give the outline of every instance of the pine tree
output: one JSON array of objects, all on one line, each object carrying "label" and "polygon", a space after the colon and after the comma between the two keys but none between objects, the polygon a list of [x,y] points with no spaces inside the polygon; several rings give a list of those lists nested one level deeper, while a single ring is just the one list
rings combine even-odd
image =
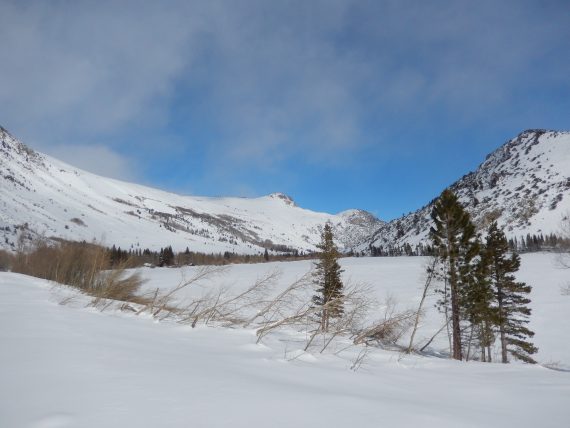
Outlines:
[{"label": "pine tree", "polygon": [[445,189],[435,204],[431,216],[435,226],[430,228],[430,236],[436,253],[445,267],[444,277],[449,287],[449,302],[447,298],[447,286],[444,292],[444,299],[441,303],[445,311],[450,310],[451,314],[452,336],[452,358],[459,360],[463,359],[461,332],[462,295],[472,280],[469,276],[473,275],[472,262],[478,251],[478,247],[474,228],[469,215],[463,208],[452,190]]},{"label": "pine tree", "polygon": [[493,328],[497,320],[497,311],[494,305],[494,294],[491,286],[490,273],[490,258],[488,253],[482,247],[477,262],[474,264],[472,273],[469,277],[470,281],[462,293],[461,306],[463,310],[463,315],[471,325],[469,336],[469,349],[473,338],[477,341],[481,352],[481,361],[491,362],[491,346],[495,339]]},{"label": "pine tree", "polygon": [[526,327],[531,311],[528,307],[530,300],[527,296],[531,291],[531,287],[521,282],[516,282],[513,274],[518,271],[520,264],[520,257],[515,252],[508,256],[508,242],[504,234],[498,227],[496,223],[491,223],[486,240],[485,250],[490,260],[490,276],[497,306],[497,324],[500,336],[502,363],[508,363],[508,352],[516,358],[529,363],[535,363],[531,356],[539,350],[528,340],[533,337],[534,333]]},{"label": "pine tree", "polygon": [[167,265],[171,266],[172,265],[175,263],[175,256],[173,250],[171,246],[169,246],[165,251],[167,254]]},{"label": "pine tree", "polygon": [[159,254],[159,266],[162,267],[165,265],[164,249],[162,248],[161,247]]},{"label": "pine tree", "polygon": [[313,279],[318,288],[317,293],[313,298],[313,302],[316,307],[321,307],[319,323],[322,331],[328,331],[329,327],[330,319],[340,317],[343,313],[343,305],[342,301],[343,293],[343,284],[341,278],[341,274],[343,271],[338,263],[338,259],[340,255],[334,241],[332,229],[330,223],[326,223],[321,234],[321,241],[317,246],[320,251],[318,260],[315,264],[315,270],[313,275]]},{"label": "pine tree", "polygon": [[171,246],[167,246],[169,247],[161,248],[159,255],[159,266],[161,267],[166,266],[170,266],[174,264],[174,253]]},{"label": "pine tree", "polygon": [[113,267],[117,264],[118,260],[117,249],[115,245],[113,245],[110,251],[110,266]]}]

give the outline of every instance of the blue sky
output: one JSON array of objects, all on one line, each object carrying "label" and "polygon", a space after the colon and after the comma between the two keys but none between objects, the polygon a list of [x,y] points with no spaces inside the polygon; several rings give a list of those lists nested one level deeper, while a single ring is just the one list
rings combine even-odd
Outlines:
[{"label": "blue sky", "polygon": [[256,196],[278,191],[290,194],[302,207],[334,213],[349,208],[364,208],[388,220],[423,206],[444,188],[482,162],[486,154],[527,128],[570,129],[570,3],[566,1],[268,1],[66,2],[0,1],[0,123],[29,145],[75,165],[94,172],[186,194]]}]

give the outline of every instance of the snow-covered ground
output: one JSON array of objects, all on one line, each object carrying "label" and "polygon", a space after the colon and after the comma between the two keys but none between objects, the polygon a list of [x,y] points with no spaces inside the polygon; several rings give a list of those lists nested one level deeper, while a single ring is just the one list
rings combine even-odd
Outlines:
[{"label": "snow-covered ground", "polygon": [[[570,370],[570,342],[561,340],[561,332],[570,332],[570,296],[561,296],[561,287],[570,281],[570,271],[559,268],[557,256],[549,253],[522,254],[521,268],[517,275],[518,279],[533,286],[531,307],[533,311],[530,328],[538,333],[534,340],[539,348],[538,360],[545,364],[560,364]],[[341,259],[341,265],[345,271],[343,275],[345,283],[369,285],[374,297],[379,304],[376,310],[369,313],[370,321],[383,318],[386,302],[391,296],[397,304],[397,310],[417,309],[425,279],[425,271],[429,258],[425,257],[408,257],[380,258],[362,257]],[[239,291],[244,289],[273,271],[280,274],[276,288],[276,293],[281,290],[311,270],[312,260],[286,263],[279,262],[249,265],[245,264],[226,266],[223,273],[180,291],[177,295],[180,304],[187,303],[191,298],[206,294],[210,290],[227,289]],[[183,280],[191,278],[200,267],[187,267],[180,269],[142,269],[144,277],[149,280],[144,286],[148,292],[158,288],[165,290],[173,288]],[[444,324],[444,317],[433,306],[439,296],[431,292],[424,306],[426,313],[418,332],[417,343],[425,342]],[[448,347],[447,336],[441,334],[433,343],[434,350],[445,352]]]},{"label": "snow-covered ground", "polygon": [[[567,340],[570,323],[570,296],[561,295],[560,286],[570,280],[569,272],[557,268],[552,254],[524,255],[519,278],[533,285],[532,324],[540,351],[537,359],[542,363],[556,364],[561,370],[551,370],[539,365],[464,363],[436,357],[403,356],[394,351],[374,350],[367,355],[359,371],[349,370],[360,350],[355,347],[339,353],[298,353],[298,335],[285,331],[267,337],[258,345],[254,330],[186,326],[115,311],[101,311],[85,307],[89,299],[70,290],[37,279],[10,273],[0,273],[0,427],[248,427],[257,426],[286,427],[388,426],[467,427],[565,427],[569,421],[570,371],[570,346]],[[342,260],[346,280],[369,283],[380,300],[392,293],[402,309],[415,306],[420,296],[425,258],[355,258]],[[310,262],[238,265],[186,292],[179,299],[225,284],[239,291],[269,271],[278,269],[282,272],[277,288],[283,287],[309,270]],[[181,279],[182,269],[144,269],[148,289],[173,287]],[[430,308],[421,327],[417,341],[426,340],[440,325],[440,315]],[[445,349],[445,337],[434,343],[433,350]],[[186,268],[185,277],[191,276],[193,268]]]}]

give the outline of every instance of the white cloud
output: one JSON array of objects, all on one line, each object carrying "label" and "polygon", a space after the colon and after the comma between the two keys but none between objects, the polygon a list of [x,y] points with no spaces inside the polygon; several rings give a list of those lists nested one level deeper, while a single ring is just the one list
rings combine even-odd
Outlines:
[{"label": "white cloud", "polygon": [[[496,2],[311,1],[272,2],[262,1],[225,1],[189,2],[183,0],[166,2],[25,2],[0,2],[0,120],[19,137],[48,144],[60,141],[105,141],[107,146],[122,143],[131,129],[159,129],[174,120],[179,124],[191,119],[206,133],[219,135],[205,162],[229,174],[228,165],[235,163],[273,170],[289,159],[344,161],[351,152],[368,144],[390,145],[390,138],[374,138],[369,129],[372,123],[376,136],[404,117],[429,117],[437,109],[451,121],[505,110],[519,94],[534,84],[566,85],[570,64],[566,54],[570,37],[567,22],[570,9],[553,10],[517,0]],[[192,114],[179,112],[176,103],[183,103]],[[194,140],[180,144],[202,144]]]},{"label": "white cloud", "polygon": [[0,63],[2,82],[0,86],[0,112],[5,120],[19,128],[26,126],[63,136],[88,136],[99,133],[112,133],[135,120],[160,120],[161,108],[157,108],[171,92],[176,79],[189,62],[187,42],[193,27],[192,15],[187,15],[177,7],[165,8],[154,2],[8,2],[0,2],[0,54],[3,59]]},{"label": "white cloud", "polygon": [[137,181],[141,178],[131,160],[127,157],[122,155],[103,145],[95,144],[89,145],[57,145],[48,147],[45,151],[48,154],[73,166],[102,176],[129,181]]}]

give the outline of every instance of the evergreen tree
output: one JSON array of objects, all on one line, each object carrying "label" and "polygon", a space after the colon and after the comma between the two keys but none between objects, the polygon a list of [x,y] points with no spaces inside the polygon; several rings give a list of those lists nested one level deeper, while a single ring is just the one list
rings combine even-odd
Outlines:
[{"label": "evergreen tree", "polygon": [[531,311],[528,307],[530,300],[527,296],[531,291],[531,287],[521,282],[516,282],[513,274],[518,271],[520,264],[520,257],[515,252],[508,256],[508,241],[495,222],[490,225],[486,242],[485,249],[490,261],[490,277],[497,306],[497,324],[500,336],[502,363],[508,363],[508,352],[516,358],[531,363],[535,363],[531,356],[539,350],[528,340],[533,337],[534,333],[526,327]]},{"label": "evergreen tree", "polygon": [[169,266],[175,264],[175,255],[171,246],[170,245],[167,249],[168,253],[168,258],[167,262]]},{"label": "evergreen tree", "polygon": [[318,260],[315,264],[315,270],[313,275],[313,279],[318,288],[317,293],[313,298],[313,302],[316,307],[322,307],[320,314],[320,327],[322,331],[328,331],[330,318],[340,317],[343,312],[343,305],[342,301],[343,293],[343,284],[341,278],[341,274],[343,271],[338,263],[338,259],[340,255],[334,241],[332,229],[330,223],[326,223],[321,234],[321,241],[317,246],[320,251]]},{"label": "evergreen tree", "polygon": [[267,248],[265,248],[264,255],[264,259],[265,261],[269,261],[269,254]]},{"label": "evergreen tree", "polygon": [[490,277],[490,258],[488,253],[483,248],[480,253],[477,261],[473,267],[473,273],[469,276],[470,282],[464,289],[461,305],[463,310],[463,315],[469,322],[471,326],[469,336],[469,349],[474,338],[477,341],[480,348],[481,356],[481,361],[491,362],[491,346],[495,339],[493,328],[497,320],[497,312],[496,308],[493,304],[494,298]]},{"label": "evergreen tree", "polygon": [[474,228],[469,215],[463,208],[452,190],[445,189],[435,204],[431,214],[434,226],[430,228],[430,235],[436,254],[443,263],[446,286],[441,304],[447,314],[451,312],[452,342],[452,358],[459,360],[463,359],[461,332],[461,324],[462,296],[472,280],[469,276],[473,275],[472,262],[478,251],[478,247]]},{"label": "evergreen tree", "polygon": [[159,266],[161,267],[166,266],[170,266],[174,264],[174,253],[171,246],[168,246],[163,249],[161,248],[159,255]]},{"label": "evergreen tree", "polygon": [[117,264],[118,260],[118,258],[117,249],[115,245],[113,245],[110,251],[110,263],[111,267],[113,267]]}]

